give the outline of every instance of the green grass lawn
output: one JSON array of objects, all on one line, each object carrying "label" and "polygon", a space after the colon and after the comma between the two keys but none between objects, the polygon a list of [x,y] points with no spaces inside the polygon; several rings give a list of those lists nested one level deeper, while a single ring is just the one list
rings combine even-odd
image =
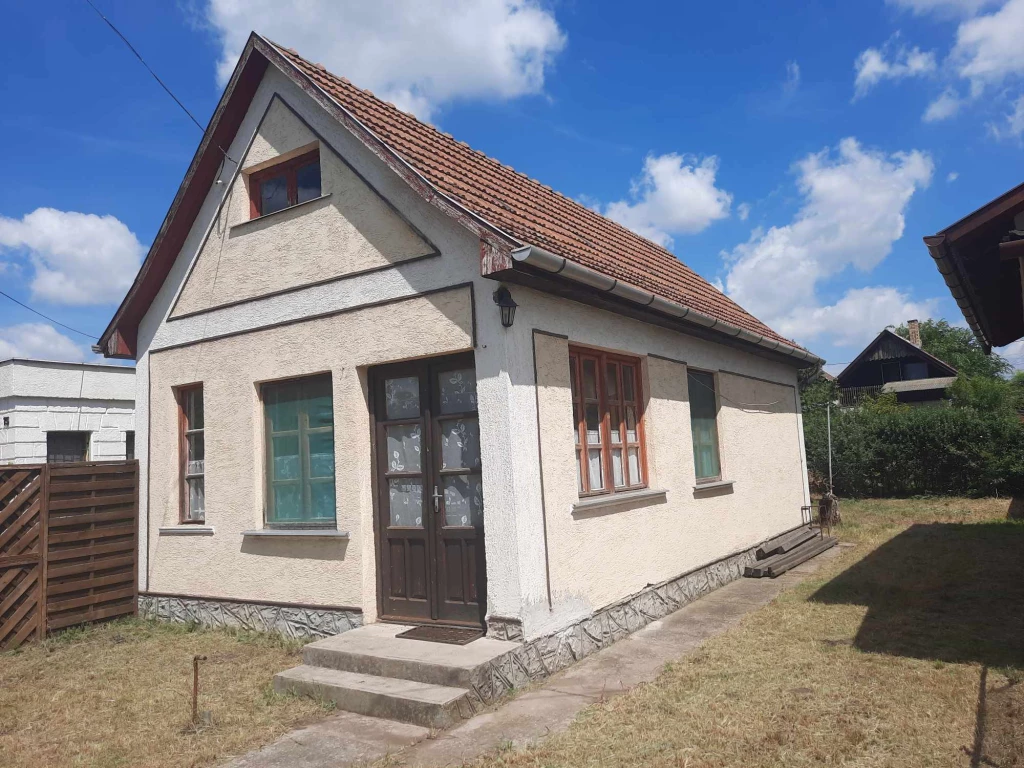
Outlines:
[{"label": "green grass lawn", "polygon": [[480,766],[634,766],[740,767],[879,766],[1024,766],[1024,523],[1007,521],[1008,500],[918,499],[843,502],[841,540],[856,544],[808,580],[691,656],[668,666],[657,681],[584,711],[570,729],[525,752],[506,750],[476,762]]},{"label": "green grass lawn", "polygon": [[[262,746],[291,729],[325,715],[325,707],[313,700],[274,694],[270,684],[274,673],[300,663],[300,645],[274,636],[236,633],[129,619],[68,631],[43,642],[0,655],[0,767],[5,768],[38,768],[42,766],[120,768],[214,765],[228,757]],[[192,656],[207,656],[201,664],[199,707],[211,713],[211,725],[197,729],[191,726]]]}]

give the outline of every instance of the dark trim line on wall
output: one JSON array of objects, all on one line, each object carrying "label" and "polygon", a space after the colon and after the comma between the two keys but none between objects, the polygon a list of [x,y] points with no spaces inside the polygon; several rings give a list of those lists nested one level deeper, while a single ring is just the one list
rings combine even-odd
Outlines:
[{"label": "dark trim line on wall", "polygon": [[[425,258],[442,255],[435,243],[403,214],[394,204],[345,159],[343,155],[299,114],[280,93],[274,91],[242,155],[243,159],[247,156],[275,101],[280,101],[285,108],[309,130],[321,145],[329,150],[396,215],[430,248],[429,252],[403,261],[300,286],[284,289],[175,316],[174,314],[183,292],[213,231],[213,226],[222,214],[233,187],[239,175],[246,175],[240,161],[233,174],[208,228],[194,255],[165,322],[179,320],[255,300],[269,297],[376,271],[393,268],[398,265]],[[248,219],[240,224],[264,220],[266,215],[254,219]],[[309,202],[315,202],[330,197],[329,193]],[[292,206],[281,211],[293,210],[296,206]]]},{"label": "dark trim line on wall", "polygon": [[[167,320],[167,324],[228,309],[306,290],[349,280],[392,269],[412,263],[441,256],[440,251],[410,258],[394,264],[387,264],[356,271],[339,276],[316,281],[297,286],[281,289],[253,297],[232,301],[209,308],[181,314]],[[285,211],[292,209],[281,209]]]},{"label": "dark trim line on wall", "polygon": [[476,333],[474,307],[474,285],[470,281],[456,284],[357,305],[280,321],[275,323],[218,334],[194,340],[165,346],[150,350],[150,355],[166,351],[194,346],[198,344],[269,330],[349,313],[366,309],[370,309],[446,292],[468,288],[470,293],[471,323],[471,347],[476,348]]},{"label": "dark trim line on wall", "polygon": [[776,381],[764,378],[741,373],[740,373],[725,369],[720,369],[718,372],[730,375],[753,380],[778,386],[794,388],[795,390],[795,385]]},{"label": "dark trim line on wall", "polygon": [[543,470],[542,443],[541,435],[542,425],[540,419],[539,386],[539,371],[537,363],[536,336],[543,335],[567,341],[570,338],[566,335],[534,328],[532,335],[532,353],[534,372],[535,405],[537,414],[537,443],[543,536],[546,584],[546,593],[549,611],[553,610],[547,517]]},{"label": "dark trim line on wall", "polygon": [[664,356],[654,353],[647,353],[647,357],[656,359],[688,367],[687,361]]},{"label": "dark trim line on wall", "polygon": [[287,608],[299,608],[311,610],[319,610],[342,611],[362,613],[363,609],[358,607],[350,606],[319,605],[296,602],[286,602],[258,599],[246,599],[230,597],[216,597],[203,595],[154,592],[147,591],[140,593],[140,597],[162,598],[170,598],[216,602],[242,603]]}]

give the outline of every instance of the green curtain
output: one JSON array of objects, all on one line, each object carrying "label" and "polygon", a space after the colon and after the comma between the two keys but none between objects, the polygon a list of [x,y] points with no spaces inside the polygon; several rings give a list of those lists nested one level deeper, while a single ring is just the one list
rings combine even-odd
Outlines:
[{"label": "green curtain", "polygon": [[698,480],[718,478],[721,474],[716,423],[717,407],[714,376],[708,373],[689,371],[688,376],[688,383],[691,419],[691,426],[696,476]]}]

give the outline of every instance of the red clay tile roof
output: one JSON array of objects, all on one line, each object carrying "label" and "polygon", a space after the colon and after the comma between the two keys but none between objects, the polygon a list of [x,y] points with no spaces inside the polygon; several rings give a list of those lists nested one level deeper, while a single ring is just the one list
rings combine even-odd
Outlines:
[{"label": "red clay tile roof", "polygon": [[310,62],[290,49],[274,46],[310,80],[325,91],[444,194],[484,220],[522,242],[539,246],[577,263],[765,337],[796,346],[748,313],[665,249],[597,213],[405,113],[370,93]]}]

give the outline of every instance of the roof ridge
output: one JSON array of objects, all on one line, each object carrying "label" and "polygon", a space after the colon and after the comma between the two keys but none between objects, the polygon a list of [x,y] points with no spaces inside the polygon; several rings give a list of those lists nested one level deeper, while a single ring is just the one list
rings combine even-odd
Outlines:
[{"label": "roof ridge", "polygon": [[799,346],[761,322],[668,249],[535,178],[475,148],[337,74],[309,61],[293,50],[268,40],[305,76],[327,92],[441,192],[452,197],[468,211],[487,220],[517,240],[543,246],[565,258],[785,344]]}]

